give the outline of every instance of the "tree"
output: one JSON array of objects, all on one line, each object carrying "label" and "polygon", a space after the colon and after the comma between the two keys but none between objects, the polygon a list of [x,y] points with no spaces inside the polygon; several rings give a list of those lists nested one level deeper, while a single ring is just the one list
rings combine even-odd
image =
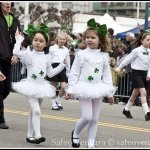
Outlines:
[{"label": "tree", "polygon": [[[59,12],[57,8],[51,7],[46,10],[39,5],[35,5],[34,3],[30,3],[29,6],[30,22],[30,24],[39,23],[40,23],[42,19],[43,21],[43,22],[47,24],[52,22],[56,22],[55,21],[60,25],[60,29],[63,30],[64,30],[68,33],[71,33],[73,25],[73,17],[76,13],[69,9],[65,10],[61,10],[59,15]],[[19,20],[19,16],[21,16],[25,12],[23,7],[19,7],[19,11],[14,8],[12,9],[14,10],[12,10],[15,15]],[[25,17],[21,17],[22,19]],[[58,27],[59,26],[55,27],[58,28]]]},{"label": "tree", "polygon": [[69,33],[72,31],[73,23],[73,17],[76,13],[71,11],[70,9],[66,9],[68,10],[64,10],[60,11],[61,17],[60,18],[61,30],[65,30],[68,34]]}]

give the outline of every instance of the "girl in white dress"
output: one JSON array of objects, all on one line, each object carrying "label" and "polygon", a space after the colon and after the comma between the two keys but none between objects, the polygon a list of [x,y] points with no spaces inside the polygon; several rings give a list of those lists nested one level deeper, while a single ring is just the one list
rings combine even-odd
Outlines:
[{"label": "girl in white dress", "polygon": [[118,73],[129,64],[131,64],[132,74],[132,86],[133,90],[131,95],[122,113],[128,118],[133,118],[133,117],[130,112],[130,110],[138,95],[140,94],[141,98],[142,107],[144,111],[145,117],[145,121],[146,121],[150,120],[150,111],[147,102],[147,93],[146,91],[147,81],[150,81],[150,33],[148,32],[140,35],[138,40],[141,42],[137,43],[141,45],[134,49],[133,49],[129,55],[125,57],[125,58],[116,69],[117,74]]},{"label": "girl in white dress", "polygon": [[55,96],[55,92],[56,90],[54,86],[50,85],[51,84],[47,81],[45,79],[46,74],[50,77],[51,77],[59,73],[65,66],[62,62],[58,67],[54,69],[52,68],[49,56],[44,54],[44,51],[47,45],[48,41],[48,36],[42,29],[43,25],[45,27],[42,23],[41,25],[41,29],[37,31],[34,32],[33,37],[32,43],[33,51],[20,51],[21,42],[23,41],[23,38],[20,33],[16,35],[16,43],[14,49],[13,54],[16,55],[27,68],[27,79],[24,79],[19,82],[13,83],[12,88],[16,91],[21,94],[26,96],[29,103],[31,109],[28,124],[28,128],[26,141],[30,143],[34,143],[38,144],[45,141],[45,137],[41,137],[40,126],[40,118],[41,112],[40,107],[43,99],[41,98],[46,97],[51,97]]},{"label": "girl in white dress", "polygon": [[52,100],[52,110],[62,110],[63,108],[62,103],[61,105],[62,97],[64,94],[64,90],[66,86],[68,81],[68,77],[70,70],[70,57],[68,48],[65,46],[67,43],[68,39],[68,35],[65,32],[59,31],[56,38],[57,44],[54,45],[50,47],[49,52],[50,56],[51,54],[51,59],[52,67],[54,68],[58,66],[62,61],[66,60],[66,66],[60,73],[55,76],[51,78],[48,78],[47,76],[47,80],[51,82],[51,84],[55,86],[56,88],[59,83],[60,83],[60,89],[57,97],[53,99]]},{"label": "girl in white dress", "polygon": [[113,87],[112,80],[111,72],[109,62],[109,56],[107,52],[107,42],[106,38],[107,30],[106,24],[101,26],[97,23],[96,23],[94,19],[90,19],[87,24],[89,28],[85,31],[84,36],[84,37],[87,47],[88,48],[83,51],[79,51],[76,55],[71,70],[68,80],[68,86],[66,90],[66,99],[69,99],[73,94],[73,96],[78,98],[79,100],[82,115],[80,119],[77,123],[75,128],[72,132],[72,146],[76,148],[80,146],[79,137],[80,139],[80,134],[83,128],[88,124],[88,143],[87,147],[90,148],[94,148],[94,144],[97,131],[97,124],[99,116],[99,113],[101,109],[102,103],[104,97],[107,96],[112,104],[114,99],[113,100],[113,95],[116,89]]}]

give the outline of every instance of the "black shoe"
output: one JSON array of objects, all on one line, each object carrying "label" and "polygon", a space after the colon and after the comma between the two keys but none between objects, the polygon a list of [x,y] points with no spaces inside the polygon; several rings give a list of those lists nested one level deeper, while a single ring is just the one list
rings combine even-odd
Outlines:
[{"label": "black shoe", "polygon": [[57,106],[52,106],[52,110],[59,110],[61,109]]},{"label": "black shoe", "polygon": [[45,142],[46,138],[44,137],[40,137],[35,140],[36,144],[40,144],[41,142]]},{"label": "black shoe", "polygon": [[127,111],[124,109],[122,113],[128,118],[133,118],[130,112],[131,111]]},{"label": "black shoe", "polygon": [[62,110],[63,108],[63,106],[57,106],[60,107],[58,108]]},{"label": "black shoe", "polygon": [[62,107],[61,103],[56,102],[57,105],[59,109],[63,109],[63,105]]},{"label": "black shoe", "polygon": [[36,139],[32,137],[27,137],[26,140],[28,143],[36,143]]},{"label": "black shoe", "polygon": [[9,127],[4,123],[0,123],[0,129],[9,129]]},{"label": "black shoe", "polygon": [[74,144],[73,139],[80,139],[78,138],[73,138],[73,135],[74,131],[73,129],[71,137],[72,147],[75,148],[79,148],[80,147],[80,143],[75,143]]},{"label": "black shoe", "polygon": [[145,114],[145,121],[146,121],[150,120],[150,112],[147,112],[146,116]]},{"label": "black shoe", "polygon": [[95,149],[95,147],[93,146],[89,146],[86,148]]}]

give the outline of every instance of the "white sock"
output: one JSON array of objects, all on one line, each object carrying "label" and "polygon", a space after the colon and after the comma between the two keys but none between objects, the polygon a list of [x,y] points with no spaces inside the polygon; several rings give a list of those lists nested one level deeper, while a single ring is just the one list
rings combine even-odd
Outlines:
[{"label": "white sock", "polygon": [[142,107],[146,116],[147,112],[149,112],[148,104],[146,103],[144,103],[143,102]]},{"label": "white sock", "polygon": [[58,96],[56,99],[57,104],[60,106],[61,106],[61,102],[60,102],[62,98],[63,97]]},{"label": "white sock", "polygon": [[52,107],[57,107],[56,100],[57,99],[51,99],[52,103]]},{"label": "white sock", "polygon": [[127,111],[130,110],[130,109],[133,104],[133,103],[129,101],[131,100],[129,100],[125,107],[126,112]]},{"label": "white sock", "polygon": [[88,148],[90,148],[94,147],[94,139],[88,139]]}]

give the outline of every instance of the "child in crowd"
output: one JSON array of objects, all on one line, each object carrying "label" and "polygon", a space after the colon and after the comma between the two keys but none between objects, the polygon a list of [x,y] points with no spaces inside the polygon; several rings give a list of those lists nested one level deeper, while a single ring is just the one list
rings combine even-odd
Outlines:
[{"label": "child in crowd", "polygon": [[47,80],[52,82],[50,83],[56,87],[57,87],[60,82],[60,90],[57,97],[53,99],[52,100],[52,110],[62,110],[63,108],[62,104],[61,103],[62,97],[64,94],[64,88],[65,88],[68,81],[68,76],[70,72],[70,57],[68,48],[66,46],[67,42],[68,38],[67,40],[68,35],[65,32],[59,31],[56,38],[57,44],[54,45],[50,47],[49,52],[50,56],[51,54],[51,59],[52,67],[54,68],[58,66],[59,64],[65,60],[66,60],[67,63],[65,68],[58,74],[55,76],[51,78],[47,77]]},{"label": "child in crowd", "polygon": [[[41,112],[40,108],[42,103],[43,97],[51,97],[55,96],[55,93],[56,89],[45,80],[46,73],[49,77],[51,77],[57,74],[63,69],[65,65],[64,66],[63,61],[57,68],[53,69],[51,65],[50,59],[47,54],[46,56],[44,53],[45,48],[46,49],[48,42],[49,37],[48,36],[47,32],[48,28],[45,24],[41,23],[38,30],[31,25],[29,27],[28,32],[32,37],[32,44],[33,50],[31,51],[20,51],[20,47],[22,42],[24,38],[22,37],[20,33],[16,33],[16,43],[13,52],[14,56],[15,54],[27,68],[27,79],[24,79],[19,82],[13,83],[12,87],[13,87],[14,90],[23,95],[26,96],[29,103],[31,109],[29,117],[27,134],[26,141],[30,143],[34,143],[38,144],[45,141],[45,137],[41,137],[40,126],[40,118]],[[30,32],[33,31],[35,32]]]},{"label": "child in crowd", "polygon": [[112,81],[114,86],[117,86],[118,82],[118,76],[115,70],[116,66],[116,59],[113,57],[111,57],[110,60],[110,65],[112,77]]},{"label": "child in crowd", "polygon": [[[72,66],[70,74],[68,80],[68,86],[66,90],[66,99],[69,99],[73,94],[73,96],[78,98],[79,100],[82,116],[78,122],[77,123],[75,128],[72,132],[71,138],[72,140],[72,146],[76,148],[81,146],[80,145],[80,141],[79,140],[81,132],[86,125],[88,125],[88,143],[87,147],[90,148],[94,148],[94,146],[97,130],[97,124],[102,104],[103,99],[105,96],[109,97],[110,103],[112,104],[114,99],[113,98],[113,94],[114,94],[116,90],[113,85],[112,83],[112,79],[110,67],[109,62],[109,56],[107,52],[107,44],[108,46],[106,34],[107,34],[107,29],[106,25],[101,25],[97,23],[96,23],[94,19],[90,19],[87,24],[89,28],[85,31],[84,36],[85,42],[87,46],[87,49],[80,51],[75,55],[75,59]],[[99,29],[103,28],[103,30]]]}]

